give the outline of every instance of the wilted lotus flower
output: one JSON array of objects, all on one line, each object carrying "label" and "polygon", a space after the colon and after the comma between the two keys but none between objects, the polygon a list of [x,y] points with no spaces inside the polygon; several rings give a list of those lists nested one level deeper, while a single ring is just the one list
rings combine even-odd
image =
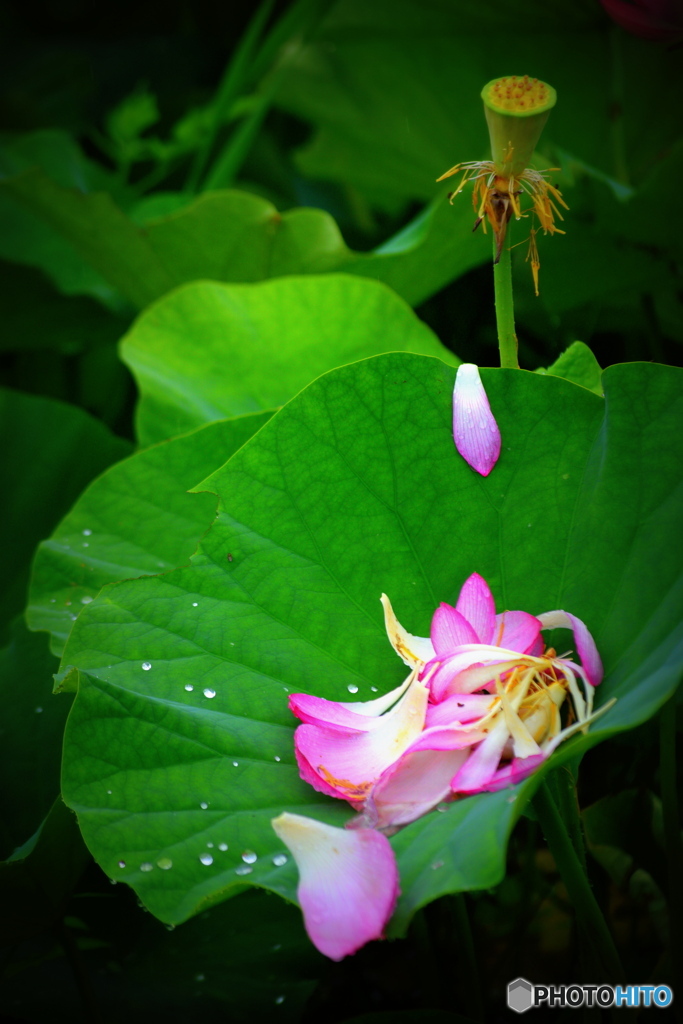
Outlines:
[{"label": "wilted lotus flower", "polygon": [[[369,702],[336,702],[304,694],[291,695],[290,708],[303,722],[295,732],[295,750],[301,776],[318,791],[347,801],[360,814],[346,825],[360,836],[371,836],[373,828],[390,834],[434,809],[440,803],[464,795],[503,788],[525,779],[563,740],[592,722],[593,687],[602,680],[602,665],[592,637],[581,620],[561,610],[535,616],[519,610],[496,614],[493,598],[485,580],[475,572],[463,585],[456,605],[441,604],[434,613],[429,638],[410,635],[396,619],[388,598],[382,594],[388,640],[411,671],[401,687]],[[274,826],[295,855],[301,871],[300,898],[310,936],[324,953],[309,907],[326,908],[327,928],[334,931],[336,917],[345,942],[335,947],[335,957],[349,954],[381,930],[393,907],[387,886],[378,887],[372,928],[350,926],[346,909],[353,897],[338,898],[332,873],[322,867],[333,848],[355,879],[353,892],[373,892],[372,863],[361,845],[336,844],[327,831],[321,839],[314,829],[297,838],[299,851],[275,821]],[[582,665],[545,647],[541,632],[556,627],[571,628]],[[563,726],[561,710],[564,705],[570,709]]]},{"label": "wilted lotus flower", "polygon": [[[487,219],[497,240],[494,262],[498,263],[505,240],[508,222],[513,214],[517,220],[531,213],[532,221],[527,258],[530,262],[537,295],[539,263],[534,220],[544,233],[564,233],[554,224],[554,214],[563,219],[555,203],[567,208],[559,190],[544,178],[550,171],[540,172],[528,166],[550,112],[556,101],[556,91],[544,82],[524,76],[507,76],[489,82],[481,92],[490,136],[492,160],[460,162],[436,180],[440,181],[464,171],[459,187],[450,195],[450,201],[462,191],[468,181],[474,182],[473,203],[477,216],[475,229],[481,224],[485,232]],[[522,204],[526,199],[532,203],[530,211],[523,210]]]}]

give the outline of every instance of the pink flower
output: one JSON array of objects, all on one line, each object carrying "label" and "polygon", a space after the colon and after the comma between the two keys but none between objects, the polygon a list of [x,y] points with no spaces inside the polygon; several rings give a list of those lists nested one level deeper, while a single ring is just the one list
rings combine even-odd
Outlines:
[{"label": "pink flower", "polygon": [[501,438],[499,428],[493,415],[476,364],[461,364],[457,370],[453,396],[453,432],[456,448],[468,464],[482,476],[488,476],[499,458],[501,447]]},{"label": "pink flower", "polygon": [[[523,780],[550,755],[560,742],[578,730],[585,731],[592,719],[593,688],[602,680],[602,665],[594,641],[582,620],[560,610],[534,616],[520,610],[496,614],[493,597],[484,579],[475,572],[465,581],[455,606],[441,603],[433,615],[429,638],[410,635],[396,618],[388,598],[382,595],[387,633],[393,648],[411,671],[401,686],[381,697],[367,702],[336,702],[303,694],[291,695],[290,708],[303,722],[295,732],[295,748],[301,777],[319,791],[348,802],[359,814],[346,825],[354,836],[378,836],[378,829],[390,834],[457,796],[500,789]],[[327,952],[313,925],[310,907],[325,906],[331,918],[340,916],[339,934],[346,936],[337,951],[342,957],[382,931],[389,901],[386,890],[379,890],[372,916],[373,925],[348,929],[343,907],[321,865],[328,859],[328,834],[308,830],[304,858],[283,834],[302,871],[300,898],[310,936],[321,951]],[[571,628],[581,665],[544,647],[542,630],[560,627]],[[344,870],[357,879],[365,878],[370,862],[361,846],[344,846]],[[561,707],[571,705],[568,723],[563,726]],[[354,892],[373,892],[364,882]],[[314,852],[318,843],[323,843],[323,854]]]}]

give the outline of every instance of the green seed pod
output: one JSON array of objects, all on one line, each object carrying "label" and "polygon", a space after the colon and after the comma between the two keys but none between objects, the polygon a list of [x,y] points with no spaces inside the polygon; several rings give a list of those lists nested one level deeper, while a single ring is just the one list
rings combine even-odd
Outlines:
[{"label": "green seed pod", "polygon": [[556,91],[544,82],[524,76],[507,76],[488,82],[481,92],[490,136],[493,163],[497,174],[504,177],[518,176],[528,166],[550,112],[556,102]]}]

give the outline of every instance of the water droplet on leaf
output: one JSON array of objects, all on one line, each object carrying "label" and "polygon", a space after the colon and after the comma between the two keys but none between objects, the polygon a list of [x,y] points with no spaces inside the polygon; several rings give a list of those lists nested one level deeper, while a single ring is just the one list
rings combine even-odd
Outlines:
[{"label": "water droplet on leaf", "polygon": [[201,863],[206,866],[210,866],[213,862],[213,856],[209,853],[202,853],[199,857]]}]

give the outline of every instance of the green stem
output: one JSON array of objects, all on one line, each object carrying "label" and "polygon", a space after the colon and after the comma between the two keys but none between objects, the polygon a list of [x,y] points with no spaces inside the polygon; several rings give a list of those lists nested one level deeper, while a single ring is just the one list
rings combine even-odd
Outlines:
[{"label": "green stem", "polygon": [[[494,262],[494,281],[495,305],[501,367],[519,368],[518,357],[518,345],[514,323],[514,311],[511,268],[511,255],[509,246],[510,226],[508,225],[507,236],[497,263]],[[494,234],[494,260],[496,248],[496,239]]]},{"label": "green stem", "polygon": [[534,806],[549,847],[566,888],[578,922],[585,937],[590,939],[600,958],[611,983],[625,983],[625,975],[612,937],[589,883],[573,844],[546,783],[542,783],[534,798]]},{"label": "green stem", "polygon": [[274,0],[263,0],[241,39],[219,86],[213,106],[213,115],[209,130],[193,161],[186,185],[186,192],[193,195],[199,188],[220,128],[231,107],[250,75],[250,66],[255,58],[259,42],[274,5]]},{"label": "green stem", "polygon": [[[681,865],[683,861],[683,847],[678,805],[676,778],[676,695],[674,695],[660,711],[660,782],[662,802],[664,831],[664,842],[668,868],[668,896],[671,972],[672,979],[680,979],[683,975],[683,880],[681,876]],[[679,1007],[678,1020],[683,1017]]]}]

